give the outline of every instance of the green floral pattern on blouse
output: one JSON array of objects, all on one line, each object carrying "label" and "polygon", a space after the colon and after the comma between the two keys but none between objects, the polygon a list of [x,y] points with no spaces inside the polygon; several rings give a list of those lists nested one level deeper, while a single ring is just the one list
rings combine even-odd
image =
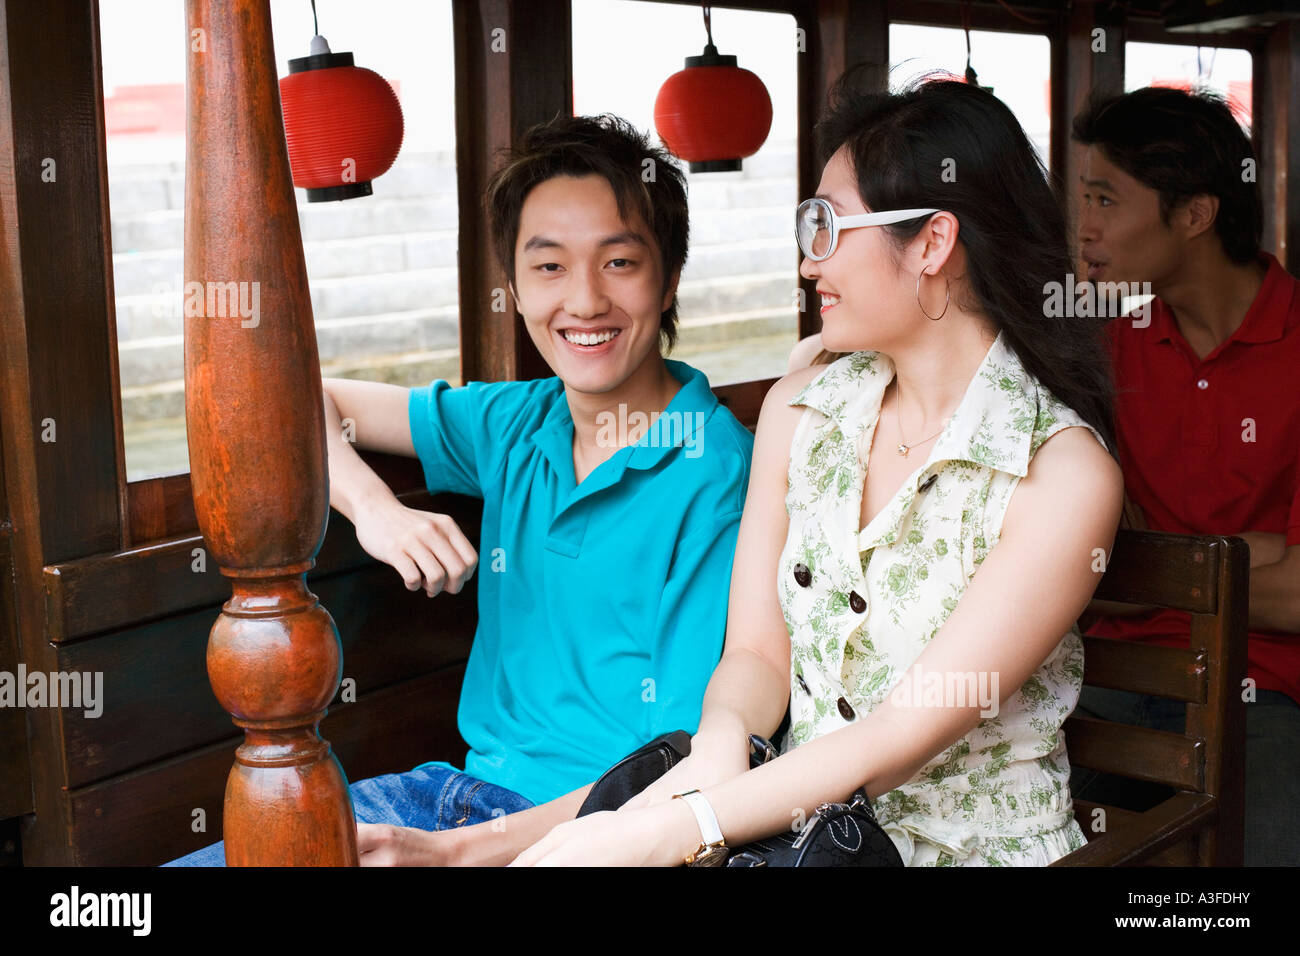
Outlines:
[{"label": "green floral pattern on blouse", "polygon": [[[1089,425],[1028,374],[999,334],[930,455],[865,529],[858,531],[867,460],[885,388],[893,378],[893,363],[883,353],[863,352],[840,358],[789,402],[807,407],[792,440],[786,504],[791,523],[779,566],[778,590],[791,641],[791,727],[781,749],[787,750],[842,727],[882,702],[894,689],[958,603],[979,566],[997,542],[1009,499],[1039,446],[1062,428]],[[911,781],[875,799],[876,813],[909,865],[1044,865],[1085,844],[1084,835],[1072,816],[1068,763],[1061,725],[1076,705],[1082,682],[1083,648],[1077,629],[1070,630],[1036,673],[991,716],[926,764]],[[853,708],[849,719],[842,714],[841,699]]]}]

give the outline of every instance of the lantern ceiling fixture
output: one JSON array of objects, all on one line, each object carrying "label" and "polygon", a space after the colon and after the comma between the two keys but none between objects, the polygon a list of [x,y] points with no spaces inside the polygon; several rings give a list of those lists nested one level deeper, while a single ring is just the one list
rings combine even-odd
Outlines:
[{"label": "lantern ceiling fixture", "polygon": [[306,189],[309,202],[342,200],[372,195],[371,181],[386,172],[395,160],[403,138],[403,118],[399,102],[390,85],[375,72],[355,66],[352,52],[333,53],[320,33],[312,0],[314,34],[308,56],[289,60],[289,74],[280,80],[280,92],[293,185]]},{"label": "lantern ceiling fixture", "polygon": [[742,159],[752,155],[763,145],[771,128],[772,108],[769,94],[758,75],[738,67],[736,55],[719,55],[711,34],[711,5],[703,4],[703,11],[707,42],[702,55],[686,57],[684,69],[669,77],[658,93],[655,104],[655,123],[659,136],[675,156],[689,162],[691,172],[740,171]]}]

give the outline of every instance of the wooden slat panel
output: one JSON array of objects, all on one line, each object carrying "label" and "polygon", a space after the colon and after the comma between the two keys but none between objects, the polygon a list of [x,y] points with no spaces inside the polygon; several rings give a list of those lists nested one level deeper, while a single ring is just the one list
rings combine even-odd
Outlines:
[{"label": "wooden slat panel", "polygon": [[[156,865],[220,840],[224,788],[240,736],[162,763],[67,794],[73,825],[71,837],[78,862],[84,865]],[[352,782],[383,773],[406,771],[427,760],[447,760],[460,766],[465,748],[455,728],[455,714],[463,668],[456,666],[359,698],[355,704],[335,705],[320,727]],[[191,824],[196,807],[206,810],[207,833],[192,833]]]},{"label": "wooden slat panel", "polygon": [[[1121,826],[1140,820],[1143,814],[1137,812],[1090,802],[1074,800],[1076,822],[1080,824],[1085,836],[1090,842],[1104,837],[1106,832],[1092,832],[1093,810],[1099,808],[1106,812],[1107,831],[1112,831]],[[1142,866],[1194,866],[1198,864],[1193,844],[1200,842],[1194,837],[1181,841],[1142,860]]]},{"label": "wooden slat panel", "polygon": [[[33,807],[27,738],[26,716],[23,710],[15,707],[0,708],[0,820],[31,812]],[[0,439],[0,672],[16,673],[19,644],[19,631],[14,589],[13,525],[7,504],[3,451],[4,443]],[[0,433],[4,424],[0,420]]]},{"label": "wooden slat panel", "polygon": [[756,426],[763,401],[769,389],[779,379],[772,378],[717,387],[714,391],[720,403],[729,409],[741,423],[753,431]]},{"label": "wooden slat panel", "polygon": [[1074,716],[1067,719],[1063,728],[1071,766],[1081,766],[1107,773],[1173,786],[1177,789],[1204,791],[1204,743],[1181,735],[1084,717]]},{"label": "wooden slat panel", "polygon": [[107,182],[102,160],[102,97],[94,4],[83,0],[52,0],[44,4],[5,3],[4,86],[11,110],[0,131],[0,153],[6,170],[2,192],[9,255],[22,269],[22,290],[5,290],[6,324],[24,330],[30,404],[4,410],[31,414],[27,421],[14,422],[17,440],[33,440],[44,560],[59,561],[120,546],[122,530],[118,484],[122,469],[109,236],[107,232]]},{"label": "wooden slat panel", "polygon": [[[1136,604],[1147,604],[1196,613],[1214,613],[1218,603],[1218,566],[1221,548],[1216,538],[1121,530],[1118,534],[1104,575],[1094,595],[1096,599]],[[1198,545],[1189,549],[1190,542]]]},{"label": "wooden slat panel", "polygon": [[[99,718],[87,718],[81,709],[62,711],[69,786],[81,786],[227,738],[233,732],[229,715],[218,705],[209,684],[205,663],[205,650],[213,616],[211,609],[200,609],[185,615],[64,646],[59,655],[61,670],[103,672],[105,706]],[[344,656],[343,679],[354,679],[361,694],[467,659],[475,626],[476,583],[457,595],[442,594],[431,600],[421,592],[408,592],[393,569],[373,563],[365,568],[313,582],[312,589],[331,612],[340,632]]]},{"label": "wooden slat panel", "polygon": [[1115,866],[1177,861],[1178,850],[1169,851],[1178,844],[1196,838],[1195,833],[1213,824],[1217,813],[1217,804],[1213,797],[1205,794],[1184,792],[1177,794],[1158,806],[1113,828],[1102,838],[1097,839],[1051,864],[1057,867],[1080,866]]},{"label": "wooden slat panel", "polygon": [[1214,616],[1194,615],[1191,620],[1190,646],[1206,655],[1210,672],[1217,678],[1209,684],[1205,703],[1188,703],[1186,711],[1186,733],[1205,741],[1208,755],[1204,789],[1219,800],[1219,822],[1198,844],[1201,865],[1240,866],[1244,862],[1245,766],[1245,704],[1242,698],[1242,681],[1246,675],[1247,626],[1249,603],[1249,547],[1239,538],[1224,539],[1219,571],[1220,613]]},{"label": "wooden slat panel", "polygon": [[1164,647],[1098,637],[1084,636],[1085,685],[1125,690],[1170,699],[1201,703],[1206,700],[1207,655],[1182,648]]},{"label": "wooden slat panel", "polygon": [[[33,811],[33,806],[28,748],[28,737],[25,710],[17,707],[1,707],[0,712],[0,820]],[[13,597],[12,555],[7,540],[0,536],[0,671],[16,675],[18,660],[18,629]]]},{"label": "wooden slat panel", "polygon": [[[1073,802],[1075,818],[1089,842],[1102,837],[1121,823],[1142,816],[1138,812],[1095,802],[1080,800],[1076,798]],[[1104,830],[1093,830],[1094,820],[1103,821]],[[1099,809],[1105,812],[1105,817],[1094,817],[1094,811]]]},{"label": "wooden slat panel", "polygon": [[[214,616],[218,606],[230,596],[230,586],[209,556],[205,573],[192,571],[193,549],[205,547],[202,537],[195,535],[47,567],[45,574],[47,609],[51,641],[59,643],[161,618],[200,607],[212,607]],[[377,563],[358,545],[353,527],[342,515],[332,511],[329,531],[308,580],[313,584],[324,576]],[[471,541],[477,541],[482,502],[455,495],[430,496],[426,491],[413,491],[398,496],[406,506],[451,514]]]},{"label": "wooden slat panel", "polygon": [[[154,542],[164,539],[197,534],[198,526],[194,505],[190,473],[177,474],[134,481],[127,485],[129,533],[128,546]],[[425,488],[421,467],[417,459],[362,450],[360,456],[396,493],[419,490]]]},{"label": "wooden slat panel", "polygon": [[1198,849],[1208,829],[1203,828],[1189,834],[1185,839],[1179,839],[1164,849],[1144,856],[1139,865],[1153,867],[1190,867],[1199,865]]},{"label": "wooden slat panel", "polygon": [[[41,569],[48,563],[122,547],[121,442],[111,279],[96,3],[92,0],[48,0],[42,4],[0,0],[0,298],[6,311],[0,325],[0,453],[6,465],[5,513],[12,522],[13,594],[20,658],[30,670],[50,671],[56,656],[46,637]],[[25,711],[34,813],[23,818],[21,838],[25,863],[52,866],[68,862],[60,714],[52,708]]]}]

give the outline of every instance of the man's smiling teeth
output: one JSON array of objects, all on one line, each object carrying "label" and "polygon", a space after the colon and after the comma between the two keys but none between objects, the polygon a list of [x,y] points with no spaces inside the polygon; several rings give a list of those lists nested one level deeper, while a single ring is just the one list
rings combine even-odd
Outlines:
[{"label": "man's smiling teeth", "polygon": [[572,344],[590,346],[599,345],[609,341],[619,334],[621,330],[607,330],[596,333],[589,333],[566,329],[562,333],[566,340]]}]

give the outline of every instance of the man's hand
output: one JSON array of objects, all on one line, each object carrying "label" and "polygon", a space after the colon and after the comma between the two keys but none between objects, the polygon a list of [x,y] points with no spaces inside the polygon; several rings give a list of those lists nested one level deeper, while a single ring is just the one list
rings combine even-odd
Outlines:
[{"label": "man's hand", "polygon": [[357,823],[357,841],[361,867],[397,866],[443,866],[456,865],[454,841],[451,832],[433,832],[384,824]]},{"label": "man's hand", "polygon": [[1250,555],[1250,568],[1254,568],[1264,565],[1275,564],[1283,559],[1286,549],[1286,535],[1258,532],[1240,532],[1234,535],[1248,542]]},{"label": "man's hand", "polygon": [[463,533],[449,516],[409,508],[389,494],[377,495],[356,507],[355,520],[357,539],[365,551],[373,557],[395,568],[402,577],[409,591],[423,589],[430,598],[443,590],[458,594],[477,566],[477,553]]}]

